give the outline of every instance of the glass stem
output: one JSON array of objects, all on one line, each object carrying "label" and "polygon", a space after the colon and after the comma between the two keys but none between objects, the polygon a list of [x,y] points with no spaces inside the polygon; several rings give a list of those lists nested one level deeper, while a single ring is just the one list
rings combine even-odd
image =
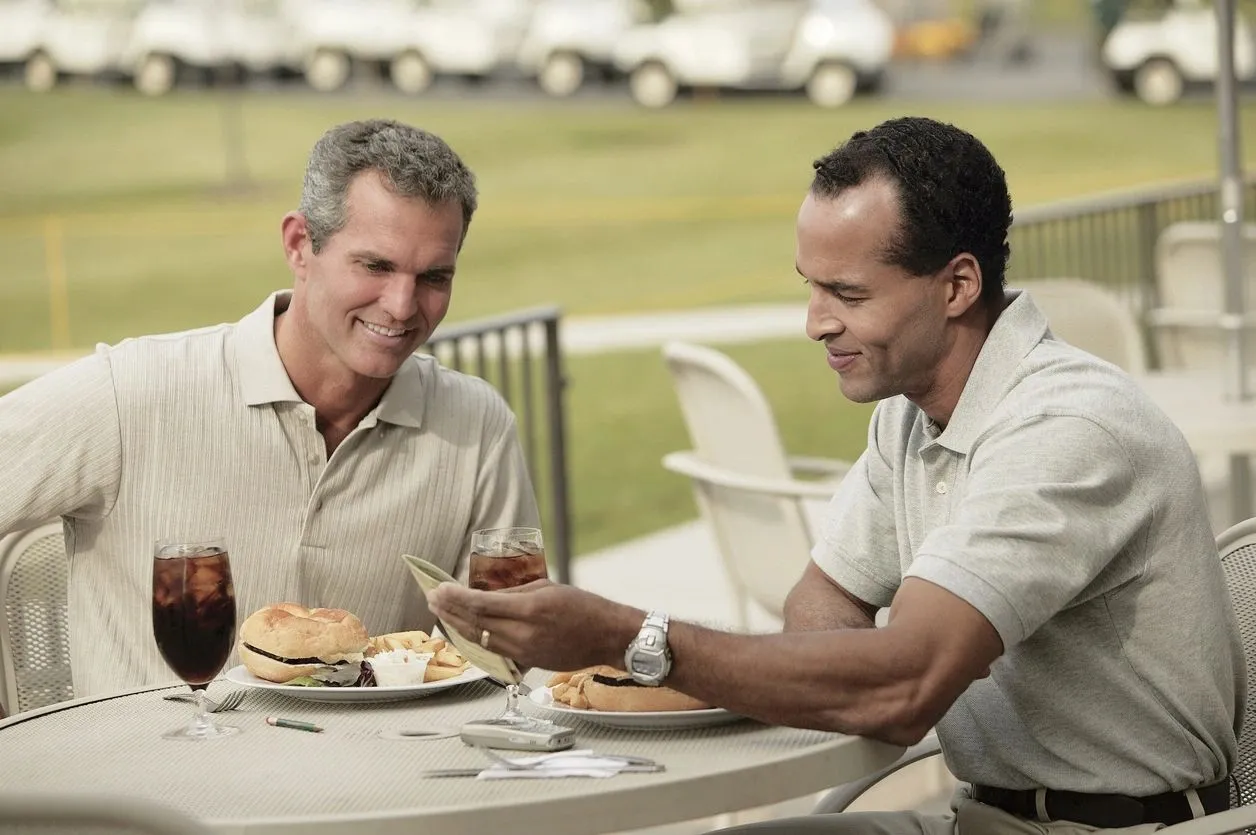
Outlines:
[{"label": "glass stem", "polygon": [[194,726],[198,731],[204,731],[212,727],[213,723],[206,705],[206,688],[195,688],[196,700]]},{"label": "glass stem", "polygon": [[505,711],[505,715],[511,716],[520,715],[517,707],[519,690],[518,686],[512,684],[506,686],[507,706]]}]

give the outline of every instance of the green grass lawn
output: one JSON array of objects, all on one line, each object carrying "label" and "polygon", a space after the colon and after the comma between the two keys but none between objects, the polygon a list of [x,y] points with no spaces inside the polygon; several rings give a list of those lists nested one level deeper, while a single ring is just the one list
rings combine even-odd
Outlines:
[{"label": "green grass lawn", "polygon": [[[444,135],[478,173],[483,197],[460,267],[450,322],[554,302],[568,315],[620,313],[805,298],[793,270],[793,215],[809,180],[810,162],[856,130],[909,111],[954,121],[983,137],[1006,167],[1018,206],[1169,180],[1212,175],[1216,164],[1216,120],[1207,102],[1158,111],[1124,102],[999,107],[867,100],[835,112],[777,98],[683,103],[662,113],[644,112],[619,102],[511,103],[428,101],[374,93],[333,99],[309,95],[256,95],[241,100],[246,155],[255,186],[242,194],[225,188],[221,116],[229,97],[195,92],[146,101],[122,91],[71,89],[41,98],[4,88],[0,100],[0,354],[52,349],[45,233],[49,219],[61,230],[68,285],[71,350],[132,335],[236,319],[289,278],[280,256],[278,218],[296,203],[305,154],[322,130],[341,120],[381,115],[412,121]],[[660,357],[654,351],[569,359],[570,456],[577,551],[587,551],[694,515],[688,485],[659,467],[661,454],[688,445]],[[729,350],[765,386],[791,453],[852,457],[862,448],[868,409],[844,403],[820,354],[800,333],[794,340]],[[1249,160],[1256,146],[1256,111],[1243,113]]]}]

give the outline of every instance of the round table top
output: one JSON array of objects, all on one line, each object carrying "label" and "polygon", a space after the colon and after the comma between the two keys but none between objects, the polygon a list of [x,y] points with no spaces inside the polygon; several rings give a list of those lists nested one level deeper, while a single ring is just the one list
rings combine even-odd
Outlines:
[{"label": "round table top", "polygon": [[[856,779],[893,762],[902,748],[839,734],[768,726],[747,720],[714,727],[674,730],[615,729],[576,719],[576,747],[651,757],[667,768],[659,774],[620,774],[609,778],[518,779],[426,778],[419,773],[431,769],[489,766],[483,754],[463,744],[455,732],[465,721],[496,716],[505,705],[505,692],[487,681],[479,681],[410,701],[386,703],[316,703],[253,689],[238,710],[216,715],[219,722],[239,726],[241,733],[220,739],[190,742],[164,739],[161,733],[189,722],[192,706],[161,699],[182,685],[64,703],[0,721],[0,767],[7,793],[86,792],[138,796],[165,804],[229,832],[343,832],[356,823],[376,832],[415,832],[418,825],[445,835],[489,832],[598,833],[692,819],[787,800]],[[266,725],[267,715],[313,722],[326,730],[314,733]],[[396,731],[419,728],[448,729],[449,736],[396,738]],[[236,686],[220,680],[211,686],[210,695],[219,699]],[[541,683],[544,673],[535,669],[527,680]]]}]

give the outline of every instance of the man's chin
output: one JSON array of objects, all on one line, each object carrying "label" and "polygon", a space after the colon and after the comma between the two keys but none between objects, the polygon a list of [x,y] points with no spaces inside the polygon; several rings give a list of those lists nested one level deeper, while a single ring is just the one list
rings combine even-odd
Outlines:
[{"label": "man's chin", "polygon": [[861,404],[874,402],[883,399],[882,395],[866,385],[860,385],[857,381],[849,380],[843,377],[839,377],[839,390],[848,401]]}]

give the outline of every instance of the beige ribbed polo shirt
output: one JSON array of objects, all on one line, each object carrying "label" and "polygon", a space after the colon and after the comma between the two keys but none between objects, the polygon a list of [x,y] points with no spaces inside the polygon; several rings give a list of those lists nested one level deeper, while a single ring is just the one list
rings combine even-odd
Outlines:
[{"label": "beige ribbed polo shirt", "polygon": [[52,517],[64,517],[70,558],[70,639],[76,696],[84,696],[176,679],[156,649],[151,626],[151,561],[154,541],[160,537],[223,535],[229,548],[240,620],[256,609],[277,600],[343,608],[359,615],[371,633],[431,626],[431,616],[399,558],[404,552],[424,556],[454,573],[462,571],[471,531],[485,526],[538,524],[538,512],[512,412],[487,382],[442,367],[429,356],[408,358],[379,403],[328,459],[313,408],[298,397],[283,367],[274,342],[274,318],[291,296],[277,292],[238,323],[123,341],[45,376],[0,399],[0,533]]}]

